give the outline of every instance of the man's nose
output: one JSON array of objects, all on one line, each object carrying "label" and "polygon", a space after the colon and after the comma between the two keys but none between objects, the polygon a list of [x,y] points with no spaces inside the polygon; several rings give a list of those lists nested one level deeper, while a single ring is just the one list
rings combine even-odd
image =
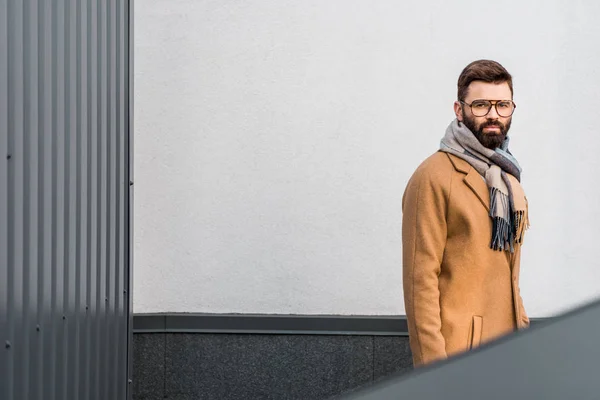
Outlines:
[{"label": "man's nose", "polygon": [[498,112],[497,114],[496,106],[494,105],[492,105],[489,112],[486,117],[489,119],[498,119],[499,117]]}]

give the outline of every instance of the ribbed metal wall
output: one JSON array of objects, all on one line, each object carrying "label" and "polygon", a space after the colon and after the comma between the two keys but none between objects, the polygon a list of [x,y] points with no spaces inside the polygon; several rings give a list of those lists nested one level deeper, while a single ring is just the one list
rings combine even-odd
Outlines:
[{"label": "ribbed metal wall", "polygon": [[0,335],[1,341],[0,400],[125,399],[128,395],[130,311],[130,122],[130,5],[128,0],[0,0]]}]

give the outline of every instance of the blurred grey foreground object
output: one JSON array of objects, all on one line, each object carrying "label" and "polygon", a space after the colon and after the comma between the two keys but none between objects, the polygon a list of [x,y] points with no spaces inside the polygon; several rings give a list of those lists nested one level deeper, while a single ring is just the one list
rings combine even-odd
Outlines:
[{"label": "blurred grey foreground object", "polygon": [[600,300],[556,318],[549,322],[509,336],[467,354],[417,370],[411,374],[389,378],[371,386],[352,393],[342,398],[348,400],[373,400],[412,399],[419,400],[492,399],[600,399]]}]

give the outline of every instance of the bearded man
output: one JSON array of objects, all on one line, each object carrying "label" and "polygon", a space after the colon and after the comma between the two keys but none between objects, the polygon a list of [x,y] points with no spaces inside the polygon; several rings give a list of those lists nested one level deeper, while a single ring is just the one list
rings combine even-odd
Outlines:
[{"label": "bearded man", "polygon": [[455,118],[447,128],[439,150],[419,166],[408,183],[402,200],[403,216],[402,236],[403,244],[403,287],[411,349],[415,367],[473,349],[483,343],[530,325],[519,290],[520,257],[524,231],[528,226],[528,204],[520,182],[521,168],[508,149],[508,133],[516,106],[513,100],[512,77],[504,67],[495,61],[478,60],[465,67],[458,80],[458,98],[454,105]]}]

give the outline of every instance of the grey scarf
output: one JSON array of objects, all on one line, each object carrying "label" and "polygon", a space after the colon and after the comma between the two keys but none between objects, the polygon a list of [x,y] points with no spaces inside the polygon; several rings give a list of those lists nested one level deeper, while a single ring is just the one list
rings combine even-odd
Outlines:
[{"label": "grey scarf", "polygon": [[[484,147],[474,135],[466,126],[456,119],[447,127],[445,135],[441,141],[440,150],[454,155],[468,162],[485,180],[490,192],[490,210],[489,214],[492,221],[492,234],[490,247],[495,250],[509,250],[514,253],[514,244],[522,242],[524,232],[529,226],[527,206],[520,180],[521,169],[517,161],[508,150],[508,136],[500,148],[493,150]],[[511,184],[506,174],[514,176],[517,181],[515,186]]]}]

